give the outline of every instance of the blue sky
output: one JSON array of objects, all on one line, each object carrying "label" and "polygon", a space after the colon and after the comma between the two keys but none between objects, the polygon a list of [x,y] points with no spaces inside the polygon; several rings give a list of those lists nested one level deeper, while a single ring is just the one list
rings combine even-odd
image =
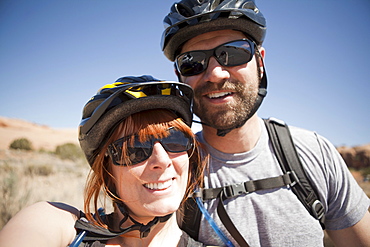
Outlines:
[{"label": "blue sky", "polygon": [[[77,128],[80,120],[82,107],[91,96],[103,85],[112,82],[123,75],[135,75],[150,74],[160,79],[176,80],[172,63],[165,58],[160,49],[160,41],[163,29],[162,22],[174,0],[147,0],[135,1],[113,0],[65,0],[61,1],[43,0],[0,0],[0,116],[22,119],[56,128]],[[360,145],[370,143],[370,116],[369,112],[370,74],[370,0],[318,0],[304,1],[282,0],[257,0],[257,4],[267,20],[268,29],[265,43],[266,53],[266,67],[269,81],[268,94],[259,112],[260,117],[276,117],[284,120],[289,124],[316,131],[327,138],[335,145]]]}]

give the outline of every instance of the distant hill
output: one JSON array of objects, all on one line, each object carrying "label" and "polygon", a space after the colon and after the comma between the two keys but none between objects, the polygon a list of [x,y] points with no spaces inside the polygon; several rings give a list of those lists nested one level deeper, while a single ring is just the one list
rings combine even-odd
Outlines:
[{"label": "distant hill", "polygon": [[47,126],[28,122],[24,120],[8,118],[0,116],[0,149],[8,149],[10,144],[16,139],[22,138],[26,138],[31,141],[34,149],[37,150],[42,149],[51,151],[55,151],[56,146],[67,143],[73,143],[78,144],[78,134],[77,127],[74,129],[54,129]]},{"label": "distant hill", "polygon": [[365,145],[352,147],[347,147],[343,146],[341,147],[337,147],[337,149],[342,156],[343,158],[346,162],[348,167],[349,167],[357,169],[362,169],[368,167],[370,167],[370,144]]},{"label": "distant hill", "polygon": [[[35,150],[43,149],[46,150],[55,151],[56,146],[70,142],[78,144],[78,134],[77,127],[74,129],[54,129],[47,126],[28,122],[20,119],[13,119],[0,116],[0,149],[8,149],[11,142],[16,139],[25,137],[31,141]],[[370,144],[352,147],[340,146],[337,149],[345,160],[348,166],[353,168],[360,169],[367,167],[370,167]]]}]

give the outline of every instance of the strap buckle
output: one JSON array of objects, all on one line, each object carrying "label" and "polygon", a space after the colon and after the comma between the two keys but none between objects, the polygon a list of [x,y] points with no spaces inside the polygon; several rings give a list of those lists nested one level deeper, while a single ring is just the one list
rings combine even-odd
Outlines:
[{"label": "strap buckle", "polygon": [[322,203],[318,200],[315,200],[312,205],[312,209],[313,215],[316,219],[321,220],[323,217],[325,213],[324,207]]},{"label": "strap buckle", "polygon": [[295,172],[293,171],[288,171],[286,174],[289,176],[291,183],[287,184],[291,187],[295,186],[298,182],[299,184],[299,179]]},{"label": "strap buckle", "polygon": [[245,183],[238,183],[236,184],[228,185],[224,187],[222,191],[223,191],[223,196],[227,199],[237,196],[238,196],[242,194],[248,194],[249,192],[245,187]]},{"label": "strap buckle", "polygon": [[204,196],[203,193],[204,189],[202,188],[198,188],[198,189],[189,195],[188,198],[201,198],[203,201]]}]

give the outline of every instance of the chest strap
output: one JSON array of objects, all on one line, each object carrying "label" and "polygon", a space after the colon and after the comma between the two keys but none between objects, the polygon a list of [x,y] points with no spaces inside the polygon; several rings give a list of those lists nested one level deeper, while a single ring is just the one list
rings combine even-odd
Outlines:
[{"label": "chest strap", "polygon": [[226,228],[238,244],[242,247],[250,247],[246,241],[237,229],[228,215],[224,205],[223,201],[227,199],[247,194],[261,190],[273,189],[277,188],[286,187],[291,187],[298,183],[299,181],[294,171],[289,171],[282,175],[274,177],[267,178],[256,180],[252,180],[216,188],[203,189],[193,194],[193,197],[200,197],[203,201],[212,199],[219,198],[217,206],[217,212],[221,221]]},{"label": "chest strap", "polygon": [[294,171],[289,171],[283,175],[274,177],[267,178],[256,180],[252,180],[216,188],[203,189],[198,192],[194,193],[193,197],[200,197],[203,201],[208,200],[214,199],[220,196],[220,193],[223,192],[223,200],[224,200],[245,194],[247,194],[261,190],[273,189],[288,186],[290,187],[295,185],[299,181]]}]

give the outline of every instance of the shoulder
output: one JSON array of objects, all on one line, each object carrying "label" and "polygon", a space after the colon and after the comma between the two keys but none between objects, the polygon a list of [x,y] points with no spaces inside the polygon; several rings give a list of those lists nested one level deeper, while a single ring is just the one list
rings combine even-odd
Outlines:
[{"label": "shoulder", "polygon": [[313,163],[319,166],[328,173],[331,168],[335,170],[339,168],[347,170],[347,166],[339,153],[337,149],[328,139],[314,131],[312,131],[301,128],[291,126],[289,127],[292,137],[293,141],[296,147],[298,153],[301,158],[307,163]]},{"label": "shoulder", "polygon": [[1,231],[3,237],[11,236],[14,245],[7,245],[10,246],[21,246],[23,242],[21,241],[28,239],[29,243],[35,243],[28,246],[57,246],[68,245],[73,239],[76,233],[74,227],[75,221],[77,220],[79,211],[75,208],[66,204],[60,203],[39,202],[23,209],[14,216]]},{"label": "shoulder", "polygon": [[[62,224],[64,223],[69,224],[74,223],[78,219],[79,215],[79,210],[72,206],[63,203],[42,201],[34,204],[23,209],[15,217],[22,217],[23,221],[27,221],[29,219],[35,220],[40,220],[40,224],[45,222],[49,222],[52,224],[52,222],[56,222],[56,224]],[[51,218],[54,220],[50,222]]]},{"label": "shoulder", "polygon": [[291,133],[293,141],[300,155],[305,154],[315,155],[319,159],[324,162],[333,161],[332,159],[336,159],[340,156],[335,146],[327,139],[323,136],[314,131],[309,130],[301,128],[294,126],[288,126]]},{"label": "shoulder", "polygon": [[[306,129],[291,125],[287,123],[291,137],[298,153],[301,158],[310,158],[314,157],[315,161],[321,163],[326,163],[325,159],[337,159],[339,155],[334,145],[327,139],[316,132],[311,130]],[[280,124],[284,124],[284,121],[279,119],[271,118],[269,119]]]},{"label": "shoulder", "polygon": [[351,226],[360,220],[369,207],[369,200],[366,195],[354,179],[349,170],[345,162],[333,144],[324,137],[315,132],[295,127],[289,127],[294,142],[306,172],[312,184],[318,192],[326,210],[326,219],[325,224],[328,229],[344,229]]}]

